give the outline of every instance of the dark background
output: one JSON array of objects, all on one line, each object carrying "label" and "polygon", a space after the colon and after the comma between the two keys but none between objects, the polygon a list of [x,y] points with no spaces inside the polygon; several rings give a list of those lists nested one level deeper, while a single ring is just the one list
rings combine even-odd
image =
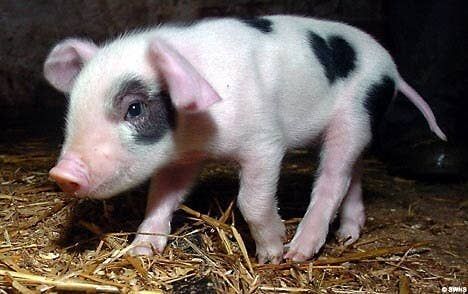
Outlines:
[{"label": "dark background", "polygon": [[[402,76],[421,93],[432,107],[442,128],[447,134],[452,145],[466,154],[468,101],[466,97],[467,73],[467,0],[421,1],[349,0],[323,0],[301,1],[286,0],[202,1],[148,1],[105,0],[76,1],[42,0],[30,1],[0,0],[0,123],[5,128],[22,123],[27,123],[61,126],[66,100],[46,83],[42,76],[42,65],[51,47],[61,39],[72,36],[89,38],[99,43],[135,28],[151,26],[170,21],[188,22],[205,17],[232,15],[246,17],[255,15],[284,13],[318,17],[343,21],[363,29],[380,41],[393,55]],[[398,97],[387,114],[379,135],[380,148],[387,153],[398,147],[401,141],[420,141],[432,136],[422,117],[405,98]]]},{"label": "dark background", "polygon": [[95,1],[9,1],[1,0],[0,38],[0,56],[2,65],[0,69],[0,107],[8,108],[7,115],[13,117],[22,116],[30,111],[41,112],[46,108],[63,105],[64,101],[55,94],[47,85],[41,75],[42,65],[49,51],[54,44],[67,37],[73,36],[90,38],[99,43],[116,36],[125,31],[141,27],[153,26],[162,22],[175,21],[189,22],[203,17],[235,15],[240,16],[250,16],[262,14],[287,13],[337,19],[363,27],[375,35],[384,36],[386,18],[382,1],[378,0],[374,1],[351,0],[343,1],[275,1],[271,0],[255,1],[129,1],[122,0],[108,1],[99,0]]},{"label": "dark background", "polygon": [[[48,276],[52,279],[92,268],[114,251],[115,241],[125,247],[124,235],[109,239],[114,232],[135,232],[142,219],[145,205],[146,189],[138,189],[106,201],[74,201],[65,196],[48,178],[47,172],[53,165],[59,153],[66,99],[49,86],[42,77],[42,65],[51,47],[65,37],[85,37],[101,42],[137,27],[150,26],[169,21],[190,21],[204,17],[233,15],[245,17],[264,14],[285,13],[312,16],[343,21],[361,28],[374,36],[391,52],[403,77],[421,93],[432,107],[442,128],[448,135],[450,143],[443,143],[431,134],[420,113],[404,98],[398,97],[386,116],[376,137],[376,151],[385,164],[371,156],[366,158],[363,182],[363,192],[367,216],[361,239],[355,244],[347,248],[334,241],[331,233],[319,257],[342,257],[355,252],[370,252],[405,244],[425,244],[421,248],[407,252],[400,258],[395,255],[342,263],[343,270],[316,268],[312,271],[297,269],[254,273],[260,282],[278,286],[310,287],[311,291],[360,291],[390,293],[405,292],[401,282],[407,279],[413,293],[440,293],[442,286],[467,286],[467,209],[468,181],[457,183],[422,182],[400,178],[406,163],[407,170],[428,172],[442,158],[446,159],[435,174],[437,180],[445,170],[449,179],[468,167],[460,164],[467,151],[468,108],[466,95],[467,75],[467,58],[468,0],[314,0],[308,1],[286,0],[180,0],[162,1],[140,0],[0,0],[0,193],[7,197],[0,201],[1,232],[10,236],[4,251],[5,260],[13,260],[15,266]],[[289,152],[285,159],[277,193],[281,215],[288,221],[288,237],[292,238],[298,222],[307,209],[314,171],[313,154],[307,150]],[[214,162],[206,166],[187,202],[189,207],[217,218],[238,193],[238,173],[236,167]],[[175,251],[174,260],[187,261],[225,253],[217,234],[209,227],[179,211],[172,222],[175,228],[185,227],[178,235],[187,235],[194,244],[205,252],[195,255],[185,241],[172,240],[180,250]],[[237,271],[243,265],[236,259],[227,258],[213,270],[204,266],[202,280],[197,276],[172,284],[174,293],[212,293],[208,285],[226,284],[214,273],[222,269]],[[251,257],[255,254],[254,243],[239,213],[235,210],[235,226],[242,233]],[[169,272],[175,271],[173,263],[161,263],[157,257],[144,265],[154,264]],[[118,272],[126,262],[119,258],[105,269],[106,273]],[[135,272],[140,287],[153,286],[144,275]],[[116,275],[131,290],[129,274]],[[114,241],[94,252],[104,238]],[[59,253],[57,259],[44,259],[51,253]],[[118,282],[106,274],[98,278]],[[304,283],[304,277],[311,275],[314,280]],[[235,286],[238,274],[230,275]],[[2,284],[0,279],[0,287],[15,280],[10,278]],[[0,268],[9,268],[12,264],[5,262]],[[387,174],[387,170],[396,171],[396,176]],[[34,285],[18,281],[27,287]]]}]

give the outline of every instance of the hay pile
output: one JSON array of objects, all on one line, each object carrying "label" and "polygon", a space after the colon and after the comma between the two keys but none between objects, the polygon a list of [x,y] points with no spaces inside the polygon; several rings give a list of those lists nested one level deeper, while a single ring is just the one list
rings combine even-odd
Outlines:
[{"label": "hay pile", "polygon": [[[13,290],[22,293],[76,291],[84,292],[193,293],[303,293],[386,293],[391,292],[410,293],[411,289],[423,293],[439,291],[441,285],[456,284],[456,280],[433,273],[429,269],[426,253],[431,249],[425,243],[399,244],[387,238],[365,235],[353,246],[346,248],[332,240],[328,242],[318,259],[305,263],[285,263],[278,265],[257,265],[253,253],[252,241],[245,226],[235,211],[232,199],[222,205],[215,204],[204,214],[182,205],[177,217],[179,221],[164,253],[153,257],[133,257],[126,254],[135,229],[141,217],[142,207],[135,207],[133,195],[128,195],[106,203],[95,201],[69,199],[48,179],[47,170],[55,162],[57,150],[47,148],[46,139],[31,140],[20,146],[0,152],[0,293],[9,293]],[[289,239],[293,235],[298,219],[293,218],[286,221]],[[216,165],[206,172],[216,171]]]}]

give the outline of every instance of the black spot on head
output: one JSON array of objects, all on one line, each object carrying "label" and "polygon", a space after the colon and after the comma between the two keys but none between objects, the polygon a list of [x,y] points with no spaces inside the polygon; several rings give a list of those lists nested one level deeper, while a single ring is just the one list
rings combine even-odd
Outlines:
[{"label": "black spot on head", "polygon": [[135,138],[136,142],[144,144],[150,144],[159,141],[166,133],[168,131],[175,128],[176,119],[176,113],[171,101],[170,97],[166,92],[161,92],[149,98],[148,104],[144,104],[144,112],[146,109],[146,117],[138,121],[133,122],[136,132]]},{"label": "black spot on head", "polygon": [[256,18],[249,18],[241,19],[241,21],[249,26],[258,30],[263,33],[270,33],[273,31],[273,27],[272,29],[273,22],[271,20],[264,18],[258,17],[254,17]]},{"label": "black spot on head", "polygon": [[[114,97],[114,107],[119,119],[124,120],[133,127],[135,143],[144,144],[151,144],[158,141],[170,130],[175,128],[176,118],[176,113],[171,101],[170,96],[165,92],[154,93],[148,85],[144,81],[135,78],[126,79],[120,84],[119,89]],[[135,111],[136,108],[141,111]]]},{"label": "black spot on head", "polygon": [[326,76],[330,84],[333,84],[337,78],[345,78],[355,69],[356,55],[355,51],[349,43],[343,38],[337,35],[329,36],[327,40],[309,30],[309,41],[314,53],[324,68]]},{"label": "black spot on head", "polygon": [[387,110],[394,96],[395,92],[395,83],[393,79],[388,76],[383,76],[380,81],[370,86],[366,93],[366,97],[364,101],[364,106],[367,112],[370,117],[371,122],[371,126],[373,135],[376,135],[383,117]]}]

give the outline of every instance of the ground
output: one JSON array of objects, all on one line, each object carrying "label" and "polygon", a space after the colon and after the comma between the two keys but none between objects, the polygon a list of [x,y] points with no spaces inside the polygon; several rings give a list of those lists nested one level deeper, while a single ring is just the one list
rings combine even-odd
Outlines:
[{"label": "ground", "polygon": [[[371,156],[367,156],[365,162],[364,190],[367,219],[361,238],[353,245],[346,247],[336,241],[331,233],[324,248],[311,262],[295,264],[288,262],[278,265],[256,265],[253,242],[238,210],[229,208],[234,201],[238,187],[236,165],[217,162],[209,163],[201,175],[199,182],[182,209],[177,212],[173,222],[174,232],[170,237],[170,244],[162,255],[151,257],[132,257],[124,254],[143,215],[145,200],[145,186],[108,201],[78,200],[67,197],[48,179],[47,171],[54,163],[60,148],[60,130],[56,127],[11,125],[1,133],[0,144],[0,293],[38,291],[52,292],[72,291],[124,292],[146,290],[180,293],[268,293],[272,292],[353,293],[440,293],[444,287],[467,287],[467,232],[468,182],[450,183],[420,182],[388,175],[384,164]],[[281,213],[286,222],[289,240],[306,208],[315,166],[313,153],[306,150],[295,150],[286,157],[278,191]],[[333,223],[331,232],[337,228]]]}]

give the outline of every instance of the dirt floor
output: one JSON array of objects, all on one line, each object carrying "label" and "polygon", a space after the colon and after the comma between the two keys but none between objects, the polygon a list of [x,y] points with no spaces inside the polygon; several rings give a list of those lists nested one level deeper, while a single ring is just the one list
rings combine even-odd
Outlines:
[{"label": "dirt floor", "polygon": [[[28,127],[12,125],[1,133],[0,150],[0,293],[41,291],[49,293],[67,291],[126,292],[146,290],[156,293],[168,292],[179,293],[301,293],[433,293],[466,291],[467,283],[468,183],[422,183],[388,175],[383,164],[374,158],[366,159],[364,186],[367,221],[361,237],[355,244],[345,247],[337,242],[331,233],[325,246],[311,262],[295,264],[259,265],[255,263],[253,242],[243,221],[237,210],[229,210],[238,190],[236,166],[219,163],[209,163],[200,177],[200,181],[183,208],[176,213],[169,245],[163,254],[152,257],[132,257],[125,254],[135,231],[142,218],[145,204],[145,186],[108,201],[78,200],[68,198],[48,179],[47,172],[56,159],[60,146],[60,131],[53,127]],[[295,227],[306,208],[314,170],[314,158],[308,150],[298,150],[286,156],[278,194],[282,215],[288,227],[288,239],[292,237]],[[333,223],[331,231],[337,228]]]}]

